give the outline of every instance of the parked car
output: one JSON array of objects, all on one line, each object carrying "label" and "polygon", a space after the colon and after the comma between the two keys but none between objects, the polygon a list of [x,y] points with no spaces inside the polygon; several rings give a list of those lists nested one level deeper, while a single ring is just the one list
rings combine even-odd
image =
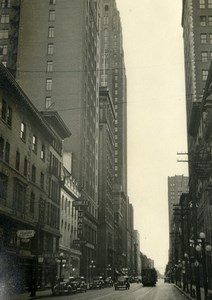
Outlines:
[{"label": "parked car", "polygon": [[90,281],[89,287],[90,289],[94,289],[99,288],[99,289],[104,288],[104,281],[102,277],[103,276],[96,276],[96,278],[95,276],[91,282]]},{"label": "parked car", "polygon": [[107,277],[104,281],[105,286],[112,287],[114,283],[111,277]]},{"label": "parked car", "polygon": [[119,276],[117,279],[117,283],[116,281],[114,285],[115,289],[115,290],[124,289],[130,289],[129,277],[127,276]]},{"label": "parked car", "polygon": [[74,278],[60,278],[55,285],[54,284],[52,291],[54,296],[55,295],[60,295],[76,293],[77,291],[77,285],[73,279]]},{"label": "parked car", "polygon": [[86,292],[87,290],[87,284],[84,277],[80,276],[82,277],[77,277],[76,276],[75,281],[77,285],[77,291],[80,292]]}]

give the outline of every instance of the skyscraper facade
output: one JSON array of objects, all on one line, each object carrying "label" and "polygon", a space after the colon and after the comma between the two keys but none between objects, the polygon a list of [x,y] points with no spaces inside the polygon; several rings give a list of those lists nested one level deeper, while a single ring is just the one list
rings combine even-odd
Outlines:
[{"label": "skyscraper facade", "polygon": [[115,268],[126,267],[127,263],[127,209],[128,205],[127,186],[127,114],[126,75],[125,69],[121,22],[119,12],[117,9],[115,0],[101,0],[100,3],[101,19],[100,26],[101,30],[100,43],[100,86],[107,86],[109,90],[114,107],[116,116],[115,123],[115,132],[114,169],[114,180],[113,195],[115,219],[115,258],[116,264]]},{"label": "skyscraper facade", "polygon": [[[99,76],[98,72],[99,64],[99,16],[98,1],[92,0],[76,0],[72,1],[66,0],[61,1],[51,0],[35,0],[25,1],[4,1],[0,4],[5,7],[1,16],[2,22],[0,32],[0,41],[3,45],[1,51],[6,53],[7,44],[7,54],[2,58],[15,75],[18,82],[39,110],[57,110],[64,121],[71,130],[72,136],[65,144],[65,151],[72,152],[73,163],[71,173],[78,182],[82,199],[89,201],[89,205],[84,215],[83,231],[79,238],[88,241],[83,250],[84,263],[85,269],[81,271],[85,273],[90,259],[95,259],[96,253],[97,227],[98,185],[98,148],[99,104]],[[17,39],[11,44],[15,38]]]},{"label": "skyscraper facade", "polygon": [[104,199],[99,197],[98,183],[99,179],[99,133],[99,88],[107,88],[110,95],[111,106],[114,114],[114,140],[110,158],[113,169],[107,171],[113,177],[110,182],[112,191],[115,235],[111,238],[117,243],[115,258],[117,266],[127,267],[127,211],[129,203],[127,192],[127,112],[126,77],[122,39],[122,30],[120,17],[115,0],[30,0],[13,0],[9,1],[3,0],[0,4],[2,8],[0,12],[0,58],[13,74],[24,91],[38,109],[46,112],[57,111],[60,115],[71,132],[71,138],[64,141],[64,151],[72,156],[72,161],[70,173],[76,179],[81,197],[80,201],[88,201],[89,205],[84,207],[83,216],[83,223],[77,237],[81,246],[81,274],[88,275],[91,260],[96,263],[97,253],[97,241],[98,211],[99,205]]},{"label": "skyscraper facade", "polygon": [[[201,233],[205,234],[205,241],[210,244],[212,243],[211,232],[211,188],[210,184],[212,175],[211,126],[211,66],[210,68],[212,55],[211,47],[212,41],[212,0],[183,0],[182,22],[184,42],[185,64],[186,99],[187,117],[188,154],[189,168],[189,198],[191,210],[191,236],[196,246]],[[211,263],[212,265],[211,256],[206,252],[206,260],[209,271],[204,274],[211,286],[212,284]],[[200,268],[204,267],[202,261],[199,259]],[[196,293],[200,293],[198,287]]]}]

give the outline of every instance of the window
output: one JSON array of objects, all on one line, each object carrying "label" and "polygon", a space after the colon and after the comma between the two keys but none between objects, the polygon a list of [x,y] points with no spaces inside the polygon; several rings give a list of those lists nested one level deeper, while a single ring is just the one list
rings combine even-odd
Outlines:
[{"label": "window", "polygon": [[40,185],[41,189],[44,189],[44,175],[41,171],[40,176]]},{"label": "window", "polygon": [[8,164],[9,163],[10,157],[10,145],[7,141],[6,143],[5,150],[5,160]]},{"label": "window", "polygon": [[10,8],[11,4],[11,0],[2,0],[2,2],[1,7],[4,8]]},{"label": "window", "polygon": [[202,80],[205,81],[207,80],[208,74],[208,70],[202,70]]},{"label": "window", "polygon": [[8,15],[2,14],[4,15],[1,15],[0,23],[9,23],[9,15]]},{"label": "window", "polygon": [[33,164],[32,169],[31,179],[35,184],[36,180],[36,168]]},{"label": "window", "polygon": [[202,62],[207,62],[208,60],[208,52],[202,52],[201,54],[201,58]]},{"label": "window", "polygon": [[4,140],[1,136],[0,138],[0,160],[3,160],[4,154]]},{"label": "window", "polygon": [[212,34],[210,32],[209,37],[209,43],[212,44]]},{"label": "window", "polygon": [[55,11],[54,10],[50,10],[49,13],[49,21],[55,21]]},{"label": "window", "polygon": [[8,182],[8,178],[5,174],[1,173],[0,174],[0,199],[2,199],[6,200],[7,198]]},{"label": "window", "polygon": [[24,212],[24,207],[26,196],[26,187],[23,183],[18,180],[15,182],[14,189],[14,202],[15,210],[19,211],[20,212]]},{"label": "window", "polygon": [[12,108],[9,106],[8,105],[7,112],[7,123],[10,127],[12,124]]},{"label": "window", "polygon": [[45,107],[47,110],[50,106],[51,108],[52,101],[51,97],[46,97],[45,102]]},{"label": "window", "polygon": [[52,72],[53,70],[53,62],[52,61],[48,61],[47,64],[47,72]]},{"label": "window", "polygon": [[208,0],[208,8],[212,8],[212,0]]},{"label": "window", "polygon": [[49,39],[50,38],[53,38],[54,36],[54,27],[49,27],[48,34]]},{"label": "window", "polygon": [[203,33],[202,33],[200,37],[201,39],[201,44],[206,44],[207,42],[207,34]]},{"label": "window", "polygon": [[24,159],[24,176],[27,176],[28,166],[28,161],[26,157]]},{"label": "window", "polygon": [[36,154],[37,152],[37,138],[34,134],[33,136],[32,143],[32,149]]},{"label": "window", "polygon": [[0,30],[0,39],[8,39],[8,30],[7,29],[4,29]]},{"label": "window", "polygon": [[33,215],[34,215],[34,211],[35,199],[35,195],[32,191],[31,193],[30,202],[30,214]]},{"label": "window", "polygon": [[56,4],[56,0],[50,0],[49,3],[51,5],[55,5]]},{"label": "window", "polygon": [[52,79],[47,79],[46,82],[46,90],[48,91],[52,90]]},{"label": "window", "polygon": [[26,127],[25,123],[22,122],[21,125],[21,135],[20,136],[23,141],[27,140],[26,139]]},{"label": "window", "polygon": [[8,51],[8,46],[6,45],[0,45],[0,55],[6,55]]},{"label": "window", "polygon": [[5,101],[3,100],[2,99],[2,104],[1,117],[5,122],[6,120],[6,116],[7,106]]},{"label": "window", "polygon": [[109,10],[109,6],[107,5],[105,5],[105,11],[108,11]]},{"label": "window", "polygon": [[16,157],[15,166],[16,170],[18,170],[19,172],[20,164],[20,153],[18,149],[16,152]]},{"label": "window", "polygon": [[212,52],[210,52],[210,58],[212,61]]},{"label": "window", "polygon": [[45,160],[45,146],[46,145],[42,144],[41,149],[41,159],[44,160]]},{"label": "window", "polygon": [[206,26],[206,16],[200,16],[200,26]]},{"label": "window", "polygon": [[205,0],[199,0],[199,6],[201,9],[205,8]]},{"label": "window", "polygon": [[53,55],[54,51],[54,44],[48,44],[47,49],[48,56],[49,55]]}]

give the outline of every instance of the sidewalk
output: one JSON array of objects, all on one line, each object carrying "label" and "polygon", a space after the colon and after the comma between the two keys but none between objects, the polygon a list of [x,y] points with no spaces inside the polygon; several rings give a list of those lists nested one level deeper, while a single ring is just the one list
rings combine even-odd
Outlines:
[{"label": "sidewalk", "polygon": [[52,291],[51,289],[47,289],[45,290],[39,290],[36,292],[36,296],[34,297],[30,297],[30,292],[20,293],[22,294],[9,295],[5,296],[4,300],[25,300],[34,299],[38,299],[42,297],[46,297],[47,298],[52,296]]},{"label": "sidewalk", "polygon": [[[202,288],[200,289],[201,293],[201,300],[212,300],[212,290],[209,290],[208,292],[208,296],[209,297],[205,298],[204,293],[204,289]],[[195,297],[191,297],[190,293],[188,293],[184,291],[183,290],[183,289],[176,285],[175,286],[176,288],[187,297],[187,299],[193,300],[197,298]],[[195,286],[193,286],[193,288],[195,291],[196,292]]]}]

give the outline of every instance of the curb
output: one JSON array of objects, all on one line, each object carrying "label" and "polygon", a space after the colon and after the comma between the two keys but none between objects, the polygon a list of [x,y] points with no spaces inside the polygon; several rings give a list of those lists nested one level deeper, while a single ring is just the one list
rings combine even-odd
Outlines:
[{"label": "curb", "polygon": [[184,295],[187,299],[194,300],[194,298],[193,298],[189,295],[176,285],[174,285],[176,289]]}]

